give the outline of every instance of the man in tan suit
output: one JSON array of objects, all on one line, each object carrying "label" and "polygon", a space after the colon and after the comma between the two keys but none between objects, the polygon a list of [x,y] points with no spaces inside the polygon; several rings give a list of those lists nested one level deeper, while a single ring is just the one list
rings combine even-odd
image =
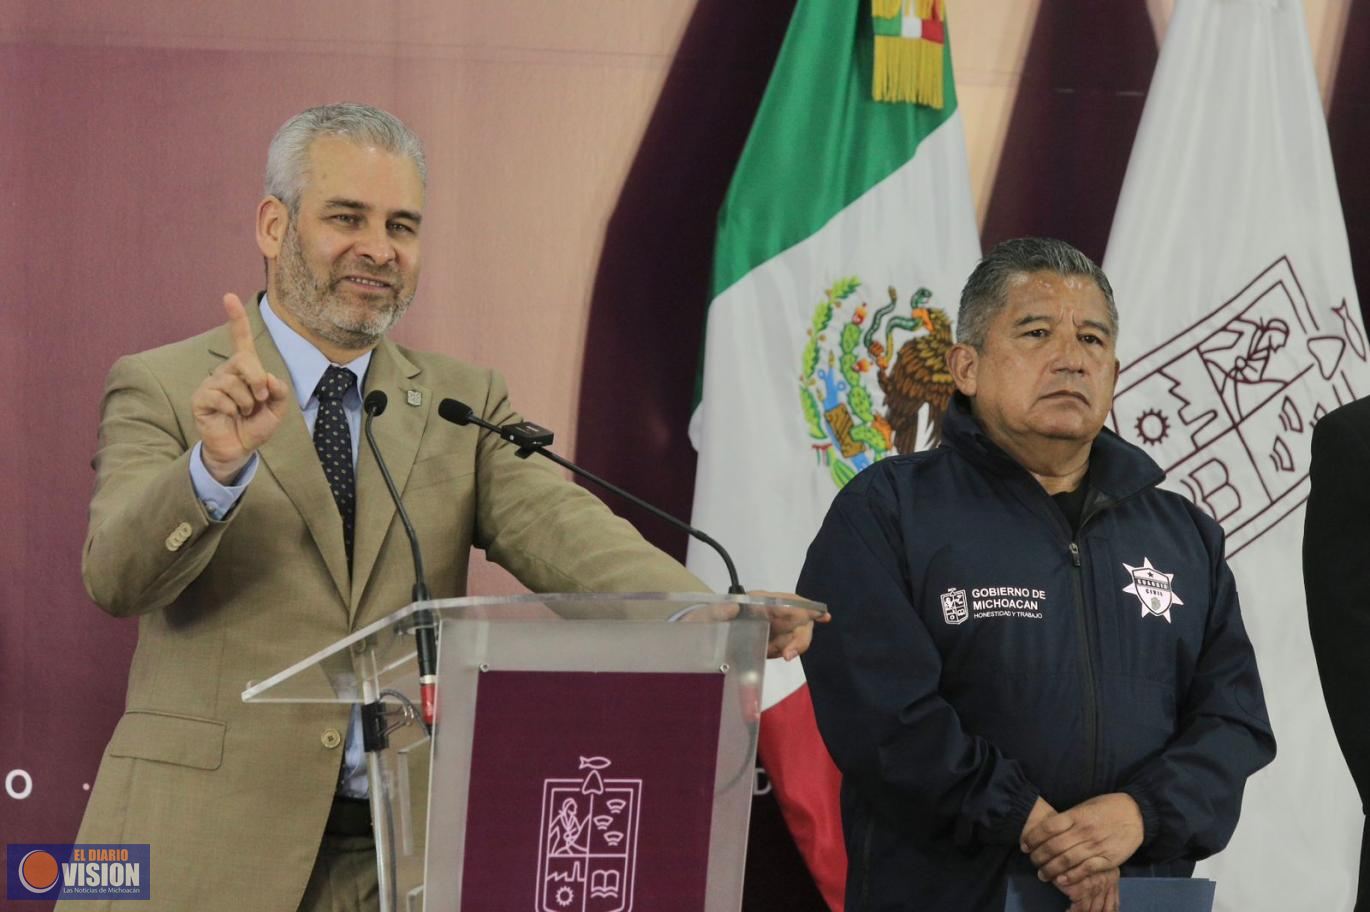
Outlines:
[{"label": "man in tan suit", "polygon": [[[272,910],[370,908],[375,903],[373,862],[365,834],[332,832],[342,823],[355,828],[360,796],[348,707],[335,705],[244,705],[241,690],[407,603],[414,574],[406,539],[371,453],[358,439],[361,399],[371,390],[385,390],[392,405],[373,428],[422,541],[433,598],[464,595],[469,551],[477,546],[535,591],[705,591],[705,585],[648,543],[593,496],[484,432],[440,420],[435,402],[451,395],[495,425],[517,420],[498,375],[445,357],[406,350],[384,336],[411,301],[418,278],[425,171],[420,143],[398,119],[370,107],[336,104],[303,112],[283,125],[268,154],[267,194],[257,209],[256,240],[267,262],[267,294],[248,306],[225,295],[226,325],[194,338],[118,360],[110,374],[104,399],[83,573],[90,596],[109,613],[141,619],[124,714],[104,755],[78,841],[152,844],[152,910]],[[771,653],[795,654],[807,644],[809,627],[776,634]]]}]

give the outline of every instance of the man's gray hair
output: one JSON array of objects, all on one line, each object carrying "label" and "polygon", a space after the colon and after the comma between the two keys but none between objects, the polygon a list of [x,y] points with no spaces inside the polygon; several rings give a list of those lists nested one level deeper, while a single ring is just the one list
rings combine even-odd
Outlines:
[{"label": "man's gray hair", "polygon": [[285,203],[293,214],[297,211],[309,168],[309,149],[314,140],[324,136],[336,136],[360,144],[376,146],[390,153],[406,157],[413,161],[425,188],[427,175],[426,162],[420,140],[405,124],[392,114],[371,106],[353,103],[339,103],[310,108],[292,117],[281,126],[270,143],[265,176],[265,193]]},{"label": "man's gray hair", "polygon": [[995,315],[1006,305],[1008,288],[1020,277],[1035,272],[1050,272],[1063,277],[1079,276],[1089,278],[1098,286],[1106,299],[1109,321],[1116,336],[1118,326],[1118,316],[1111,285],[1101,268],[1087,256],[1070,244],[1056,239],[1027,237],[1008,240],[998,244],[977,264],[962,291],[956,328],[956,341],[981,350],[985,342],[989,326]]}]

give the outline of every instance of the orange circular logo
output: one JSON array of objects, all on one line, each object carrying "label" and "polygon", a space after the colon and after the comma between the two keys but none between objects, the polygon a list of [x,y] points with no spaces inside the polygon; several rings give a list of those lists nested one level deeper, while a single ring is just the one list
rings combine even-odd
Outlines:
[{"label": "orange circular logo", "polygon": [[58,863],[54,856],[43,850],[33,850],[24,855],[18,866],[18,873],[21,884],[29,891],[35,893],[42,893],[51,889],[57,881],[59,869]]}]

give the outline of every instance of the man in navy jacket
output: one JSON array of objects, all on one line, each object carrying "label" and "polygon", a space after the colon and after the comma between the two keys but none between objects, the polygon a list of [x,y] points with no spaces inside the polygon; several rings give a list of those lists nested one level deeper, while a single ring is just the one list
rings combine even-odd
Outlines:
[{"label": "man in navy jacket", "polygon": [[842,804],[849,863],[846,909],[966,912],[1002,909],[1008,876],[1033,873],[1056,886],[1076,912],[1113,912],[1119,875],[1189,876],[1195,861],[1222,849],[1236,826],[1245,779],[1274,758],[1275,744],[1218,525],[1188,500],[1156,487],[1165,475],[1145,453],[1104,429],[1117,375],[1117,315],[1108,281],[1097,265],[1063,241],[1023,239],[1001,243],[976,267],[963,292],[949,371],[958,391],[943,422],[943,445],[935,450],[885,459],[863,472],[840,492],[808,554],[797,591],[829,604],[833,622],[817,634],[804,663],[821,732],[844,778]]}]

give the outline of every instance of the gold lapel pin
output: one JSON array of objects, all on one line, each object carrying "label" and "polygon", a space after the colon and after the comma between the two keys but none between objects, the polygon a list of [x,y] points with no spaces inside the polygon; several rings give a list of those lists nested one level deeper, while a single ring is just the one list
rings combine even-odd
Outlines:
[{"label": "gold lapel pin", "polygon": [[406,401],[409,406],[417,407],[422,405],[422,394],[419,390],[411,389],[406,392]]}]

